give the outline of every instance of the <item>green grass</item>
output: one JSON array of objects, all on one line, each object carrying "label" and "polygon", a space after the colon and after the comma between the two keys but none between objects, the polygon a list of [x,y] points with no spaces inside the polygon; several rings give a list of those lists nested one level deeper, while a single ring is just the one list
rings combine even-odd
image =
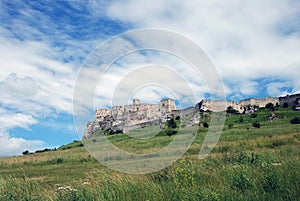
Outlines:
[{"label": "green grass", "polygon": [[[267,121],[270,111],[263,109],[257,112],[257,117],[253,118],[249,115],[242,115],[243,122],[239,121],[240,115],[230,116],[226,118],[224,130],[217,145],[209,156],[202,160],[197,157],[208,128],[194,127],[183,128],[183,136],[195,137],[194,141],[185,155],[172,165],[160,171],[149,174],[134,175],[117,172],[106,167],[96,161],[78,141],[52,151],[0,159],[0,201],[13,200],[165,200],[300,200],[300,125],[290,123],[290,119],[300,116],[300,112],[295,112],[290,109],[278,108],[275,112],[279,118],[274,121]],[[135,153],[151,153],[168,145],[176,136],[152,136],[155,127],[145,127],[131,132],[127,135],[123,134],[114,135],[107,138],[121,149]],[[97,143],[104,136],[99,136],[89,139],[89,143]],[[251,125],[255,120],[261,124],[261,128],[255,128]],[[191,133],[197,129],[197,133]]]}]

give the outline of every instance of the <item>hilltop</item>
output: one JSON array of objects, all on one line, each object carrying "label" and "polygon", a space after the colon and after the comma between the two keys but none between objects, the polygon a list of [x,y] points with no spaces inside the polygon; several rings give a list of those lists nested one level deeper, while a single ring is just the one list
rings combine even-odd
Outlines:
[{"label": "hilltop", "polygon": [[[210,155],[203,160],[199,160],[198,154],[207,130],[203,122],[209,123],[209,111],[201,111],[202,119],[201,126],[195,125],[183,128],[186,134],[191,136],[190,129],[198,128],[195,140],[185,155],[172,165],[160,171],[143,175],[130,175],[114,171],[97,162],[80,144],[82,142],[74,142],[54,151],[50,151],[23,156],[0,158],[0,200],[133,200],[137,199],[142,200],[299,200],[300,160],[300,129],[299,124],[291,124],[292,119],[300,118],[300,113],[289,107],[276,106],[272,108],[263,108],[251,114],[232,114],[226,117],[225,125],[220,140]],[[112,143],[124,150],[134,153],[150,153],[169,144],[175,137],[162,134],[145,140],[132,138],[130,132],[148,132],[151,126],[135,129],[126,134],[111,135],[107,137]],[[101,140],[104,136],[95,136],[94,139]],[[259,123],[260,127],[254,127],[255,122]],[[113,160],[113,157],[107,160]]]},{"label": "hilltop", "polygon": [[292,107],[296,109],[300,109],[300,94],[294,94],[281,97],[251,98],[239,101],[240,102],[221,100],[209,100],[205,99],[198,102],[195,106],[191,106],[187,108],[177,108],[174,100],[169,98],[161,100],[159,104],[141,104],[140,99],[134,99],[132,105],[119,106],[115,106],[111,108],[97,108],[95,114],[95,119],[87,124],[83,137],[83,139],[87,139],[91,137],[96,133],[108,134],[125,133],[129,132],[131,130],[152,125],[162,125],[172,118],[180,119],[186,116],[192,116],[186,126],[191,126],[197,123],[200,117],[195,115],[201,111],[208,111],[217,112],[233,110],[240,114],[245,113],[251,113],[255,110],[264,107],[268,104],[272,104],[273,106]]}]

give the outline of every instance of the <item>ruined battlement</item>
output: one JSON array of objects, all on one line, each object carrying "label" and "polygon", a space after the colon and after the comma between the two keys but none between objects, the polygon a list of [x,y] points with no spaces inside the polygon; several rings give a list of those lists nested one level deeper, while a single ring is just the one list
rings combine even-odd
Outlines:
[{"label": "ruined battlement", "polygon": [[277,97],[255,98],[250,98],[239,101],[240,102],[221,100],[208,100],[206,99],[202,100],[196,105],[199,110],[206,111],[210,111],[217,112],[224,111],[230,106],[235,110],[236,110],[241,113],[245,112],[249,107],[255,107],[260,108],[265,107],[268,103],[272,103],[275,106],[279,105],[282,106],[286,104],[289,106],[295,106],[300,104],[300,94],[292,94],[294,95],[289,95],[282,97],[277,98]]},{"label": "ruined battlement", "polygon": [[141,104],[140,99],[134,99],[132,105],[116,106],[109,108],[104,108],[96,109],[96,116],[93,122],[89,122],[85,131],[84,138],[88,138],[93,133],[98,130],[105,130],[110,129],[115,130],[119,130],[123,132],[127,132],[131,129],[138,127],[137,125],[143,125],[153,123],[157,124],[157,122],[161,122],[161,123],[165,122],[168,117],[173,111],[177,109],[176,105],[174,100],[170,98],[165,99],[161,100],[159,104]]},{"label": "ruined battlement", "polygon": [[[142,104],[139,99],[133,99],[132,105],[116,106],[109,108],[104,108],[96,109],[96,116],[93,122],[88,122],[84,135],[84,138],[89,138],[95,132],[99,130],[108,130],[125,133],[131,130],[153,124],[161,124],[166,122],[171,117],[184,116],[202,111],[207,111],[218,112],[225,111],[230,106],[240,113],[247,112],[245,113],[253,112],[255,108],[265,107],[269,103],[276,105],[284,106],[285,105],[300,108],[300,94],[294,94],[281,97],[251,98],[242,100],[238,102],[234,101],[218,100],[210,100],[206,99],[202,100],[194,106],[183,109],[177,109],[174,100],[169,98],[161,100],[159,104]],[[191,125],[197,121],[191,120]]]}]

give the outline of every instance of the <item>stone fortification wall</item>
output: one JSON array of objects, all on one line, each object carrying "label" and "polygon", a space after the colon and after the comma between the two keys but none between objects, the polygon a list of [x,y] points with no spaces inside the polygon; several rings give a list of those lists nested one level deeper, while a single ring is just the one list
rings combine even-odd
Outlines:
[{"label": "stone fortification wall", "polygon": [[300,105],[300,93],[297,94],[289,95],[283,97],[279,97],[279,102],[280,106],[283,106],[285,103],[289,105],[287,106],[296,106]]},{"label": "stone fortification wall", "polygon": [[146,125],[159,122],[165,122],[165,119],[167,119],[172,111],[172,110],[176,110],[176,105],[173,99],[168,98],[160,101],[160,104],[141,104],[140,99],[134,99],[132,105],[119,106],[115,106],[110,109],[109,108],[101,109],[96,109],[96,117],[94,121],[88,123],[85,131],[84,138],[86,138],[91,135],[98,130],[105,130],[109,129],[116,130],[122,130],[123,132],[127,132],[131,129],[140,127]]},{"label": "stone fortification wall", "polygon": [[202,100],[195,106],[199,108],[199,110],[207,111],[209,110],[210,111],[217,112],[224,111],[230,106],[234,109],[242,113],[246,110],[247,110],[248,106],[264,107],[267,105],[265,104],[271,103],[274,105],[279,105],[279,100],[278,98],[269,97],[265,98],[251,98],[243,100],[242,100],[239,102],[232,101],[216,100]]},{"label": "stone fortification wall", "polygon": [[264,107],[267,105],[265,104],[272,103],[275,107],[275,105],[279,105],[279,99],[277,98],[272,97],[269,97],[265,98],[254,98],[246,99],[239,102],[241,103],[239,103],[243,108],[249,106],[249,105],[253,106]]},{"label": "stone fortification wall", "polygon": [[195,106],[201,111],[208,111],[219,112],[224,111],[230,106],[234,108],[232,109],[238,110],[236,111],[242,112],[243,109],[241,108],[240,104],[234,101],[215,100],[214,100],[202,100]]},{"label": "stone fortification wall", "polygon": [[[88,123],[85,131],[84,138],[89,138],[96,131],[100,129],[105,130],[109,129],[114,130],[121,130],[125,133],[133,129],[148,125],[162,123],[166,122],[170,118],[179,116],[182,118],[191,114],[195,114],[199,111],[211,111],[216,112],[225,111],[230,106],[241,113],[245,112],[249,112],[249,108],[264,107],[269,103],[273,103],[273,105],[279,105],[283,106],[286,102],[290,106],[300,107],[300,94],[296,94],[292,95],[288,95],[284,97],[275,98],[271,97],[263,98],[251,98],[243,100],[239,102],[219,100],[203,100],[197,103],[195,107],[191,107],[184,109],[176,109],[175,101],[169,98],[160,101],[160,104],[141,104],[140,99],[134,99],[132,105],[119,106],[115,106],[111,108],[99,109],[96,110],[96,116],[93,122]],[[196,117],[186,124],[188,126],[194,124],[198,119]]]}]

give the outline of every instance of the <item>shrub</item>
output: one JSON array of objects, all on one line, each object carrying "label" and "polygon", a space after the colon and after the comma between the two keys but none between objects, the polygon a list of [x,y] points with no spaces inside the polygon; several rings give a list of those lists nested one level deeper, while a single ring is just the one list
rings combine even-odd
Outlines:
[{"label": "shrub", "polygon": [[174,135],[178,132],[176,130],[168,129],[166,132],[166,133],[170,138],[173,134]]},{"label": "shrub", "polygon": [[27,155],[30,154],[29,150],[26,150],[22,152],[23,155]]},{"label": "shrub", "polygon": [[257,113],[253,113],[249,116],[252,118],[256,118],[258,116]]},{"label": "shrub", "polygon": [[289,106],[287,102],[284,102],[283,106],[284,108],[288,108],[288,106]]},{"label": "shrub", "polygon": [[226,113],[233,114],[239,114],[239,111],[235,110],[232,106],[229,106],[228,108],[227,106]]},{"label": "shrub", "polygon": [[234,124],[230,124],[229,123],[228,128],[233,128]]},{"label": "shrub", "polygon": [[298,117],[296,117],[290,120],[291,125],[292,124],[300,124],[300,118]]},{"label": "shrub", "polygon": [[208,128],[209,126],[210,125],[206,122],[204,122],[203,125],[203,127]]},{"label": "shrub", "polygon": [[244,123],[242,122],[244,121],[242,116],[240,116],[239,121],[240,123]]},{"label": "shrub", "polygon": [[275,108],[273,103],[270,103],[266,104],[265,108],[269,109],[273,111],[274,111]]},{"label": "shrub", "polygon": [[56,161],[57,164],[59,164],[63,163],[64,159],[62,158],[57,158]]},{"label": "shrub", "polygon": [[254,122],[252,123],[253,127],[258,128],[260,128],[260,123],[258,122]]},{"label": "shrub", "polygon": [[171,119],[167,121],[167,124],[168,128],[173,128],[171,129],[177,128],[177,124],[174,118],[171,118]]}]

